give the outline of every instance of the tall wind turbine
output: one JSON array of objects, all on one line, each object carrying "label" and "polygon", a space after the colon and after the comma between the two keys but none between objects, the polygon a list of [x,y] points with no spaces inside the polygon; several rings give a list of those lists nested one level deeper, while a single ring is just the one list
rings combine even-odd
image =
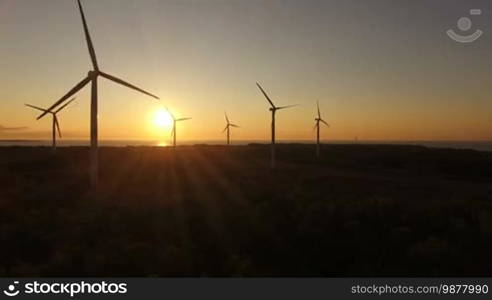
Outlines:
[{"label": "tall wind turbine", "polygon": [[293,107],[298,105],[295,105],[283,106],[279,107],[275,106],[271,99],[269,97],[258,82],[256,84],[263,94],[268,101],[271,106],[269,109],[271,112],[272,117],[271,126],[271,164],[272,168],[275,167],[275,141],[276,143],[275,136],[275,115],[277,110],[285,109]]},{"label": "tall wind turbine", "polygon": [[175,150],[176,146],[176,128],[177,122],[186,121],[186,120],[190,120],[192,118],[180,118],[176,119],[175,117],[167,107],[166,108],[166,109],[169,113],[171,116],[173,120],[173,126],[171,134],[173,138],[173,147]]},{"label": "tall wind turbine", "polygon": [[227,115],[227,113],[225,113],[226,124],[227,124],[223,131],[223,132],[227,131],[227,144],[229,147],[230,143],[230,128],[233,127],[239,128],[239,126],[234,124],[230,123],[229,119]]},{"label": "tall wind turbine", "polygon": [[56,133],[58,132],[59,137],[61,138],[62,136],[58,119],[57,114],[59,112],[69,105],[70,103],[76,99],[75,97],[56,110],[54,111],[47,110],[30,104],[25,104],[26,106],[52,115],[52,152],[56,154]]},{"label": "tall wind turbine", "polygon": [[100,70],[97,61],[96,55],[87,24],[82,6],[80,0],[77,0],[79,9],[81,15],[83,27],[90,57],[92,62],[93,70],[89,71],[87,76],[54,104],[37,118],[40,119],[55,108],[84,87],[91,82],[91,149],[90,162],[91,184],[93,187],[97,185],[98,179],[98,77],[101,76],[107,79],[147,95],[156,99],[160,99],[158,97],[116,77]]},{"label": "tall wind turbine", "polygon": [[330,126],[327,122],[322,119],[319,106],[319,102],[317,102],[317,112],[318,114],[316,118],[315,119],[315,125],[314,129],[318,130],[317,131],[317,136],[316,151],[316,155],[319,160],[320,154],[320,122],[324,124],[328,127],[330,127]]}]

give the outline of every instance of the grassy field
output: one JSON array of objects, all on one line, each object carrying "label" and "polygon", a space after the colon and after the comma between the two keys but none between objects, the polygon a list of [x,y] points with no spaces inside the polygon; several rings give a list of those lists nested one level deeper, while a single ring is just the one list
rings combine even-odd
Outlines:
[{"label": "grassy field", "polygon": [[269,148],[263,145],[225,146],[179,146],[176,152],[169,148],[135,147],[100,149],[100,184],[97,192],[88,189],[88,147],[59,148],[57,156],[51,155],[48,147],[0,147],[0,276],[492,276],[492,153],[467,150],[435,149],[413,146],[367,145],[325,145],[319,162],[314,159],[314,145],[279,145],[278,150],[278,169],[269,169]]}]

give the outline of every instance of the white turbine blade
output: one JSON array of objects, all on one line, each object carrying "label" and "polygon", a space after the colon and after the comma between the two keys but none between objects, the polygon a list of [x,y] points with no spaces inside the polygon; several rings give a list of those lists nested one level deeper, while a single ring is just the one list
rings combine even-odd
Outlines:
[{"label": "white turbine blade", "polygon": [[223,130],[222,132],[224,132],[229,128],[229,124],[227,125],[226,126]]},{"label": "white turbine blade", "polygon": [[326,122],[324,120],[320,119],[320,122],[324,123],[327,127],[330,127],[330,125]]},{"label": "white turbine blade", "polygon": [[272,107],[273,108],[275,108],[275,106],[272,101],[263,89],[259,83],[256,83],[256,84],[261,91]]},{"label": "white turbine blade", "polygon": [[61,111],[62,110],[77,98],[75,97],[73,98],[66,103],[54,112],[55,114]]},{"label": "white turbine blade", "polygon": [[174,133],[175,129],[175,127],[174,125],[171,131],[171,135],[170,133],[171,137],[172,137]]},{"label": "white turbine blade", "polygon": [[57,116],[55,114],[54,116],[55,123],[58,133],[59,137],[62,138],[62,136],[61,132],[60,127]]},{"label": "white turbine blade", "polygon": [[276,109],[278,110],[290,108],[298,106],[297,104],[295,105],[291,105],[279,107]]},{"label": "white turbine blade", "polygon": [[91,59],[94,69],[95,70],[99,70],[96,56],[92,41],[90,35],[87,24],[85,16],[80,0],[78,0],[78,4],[83,24],[85,37],[87,43],[88,49]]},{"label": "white turbine blade", "polygon": [[[93,79],[89,76],[88,76],[79,83],[73,88],[65,95],[59,100],[49,108],[46,110],[51,111],[66,100],[67,99],[76,93],[81,89],[88,83]],[[37,119],[39,120],[40,119],[48,113],[49,112],[44,112],[44,113],[40,115]]]},{"label": "white turbine blade", "polygon": [[181,119],[176,119],[177,122],[182,121],[190,120],[193,118],[179,118]]},{"label": "white turbine blade", "polygon": [[230,124],[230,126],[237,128],[241,127],[239,126],[234,124]]},{"label": "white turbine blade", "polygon": [[25,104],[25,106],[41,111],[48,113],[49,113],[49,111],[45,109],[32,105],[28,104]]},{"label": "white turbine blade", "polygon": [[103,72],[100,72],[99,74],[104,77],[110,80],[120,84],[129,88],[140,92],[156,99],[158,99],[160,98],[144,90],[133,85],[118,78]]}]

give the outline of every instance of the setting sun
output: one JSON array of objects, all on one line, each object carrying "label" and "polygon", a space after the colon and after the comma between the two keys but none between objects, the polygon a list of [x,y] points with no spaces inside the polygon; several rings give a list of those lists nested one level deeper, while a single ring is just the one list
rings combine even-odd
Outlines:
[{"label": "setting sun", "polygon": [[154,123],[157,127],[162,128],[168,128],[172,126],[172,122],[173,122],[171,115],[165,110],[159,110],[154,113]]},{"label": "setting sun", "polygon": [[113,0],[0,0],[0,245],[0,294],[20,299],[25,294],[70,297],[102,296],[195,297],[225,299],[249,286],[251,296],[274,294],[279,298],[337,297],[359,300],[373,296],[480,297],[492,291],[492,73],[491,0],[415,1],[373,0],[160,0],[123,1]]}]

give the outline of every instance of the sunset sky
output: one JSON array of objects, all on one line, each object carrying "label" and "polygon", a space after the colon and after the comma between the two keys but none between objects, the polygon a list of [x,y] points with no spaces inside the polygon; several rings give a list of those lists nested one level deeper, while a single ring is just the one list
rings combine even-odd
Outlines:
[{"label": "sunset sky", "polygon": [[[267,103],[254,83],[259,81],[277,105],[300,104],[297,108],[278,112],[277,135],[280,140],[302,140],[314,138],[313,130],[316,100],[320,100],[323,116],[333,127],[323,130],[324,140],[350,140],[357,136],[362,140],[491,140],[492,134],[492,1],[416,0],[410,1],[372,0],[84,0],[84,8],[101,69],[160,96],[158,101],[103,79],[99,80],[99,133],[101,139],[170,140],[170,128],[157,126],[153,116],[166,105],[179,117],[193,117],[191,121],[180,124],[178,135],[180,140],[216,140],[224,138],[224,109],[241,128],[233,131],[233,139],[260,140],[269,138],[270,116]],[[51,105],[88,74],[91,66],[76,0],[0,0],[0,139],[50,139],[51,121],[49,117],[36,121],[37,112],[23,105],[29,103],[44,107]],[[90,86],[77,94],[77,103],[59,115],[63,133],[68,139],[86,139],[89,134]],[[456,22],[461,17],[468,16],[471,8],[482,8],[482,16],[472,16],[473,26],[471,30],[482,29],[485,34],[475,43],[461,44],[453,41],[444,33],[451,28],[458,32]]]}]

